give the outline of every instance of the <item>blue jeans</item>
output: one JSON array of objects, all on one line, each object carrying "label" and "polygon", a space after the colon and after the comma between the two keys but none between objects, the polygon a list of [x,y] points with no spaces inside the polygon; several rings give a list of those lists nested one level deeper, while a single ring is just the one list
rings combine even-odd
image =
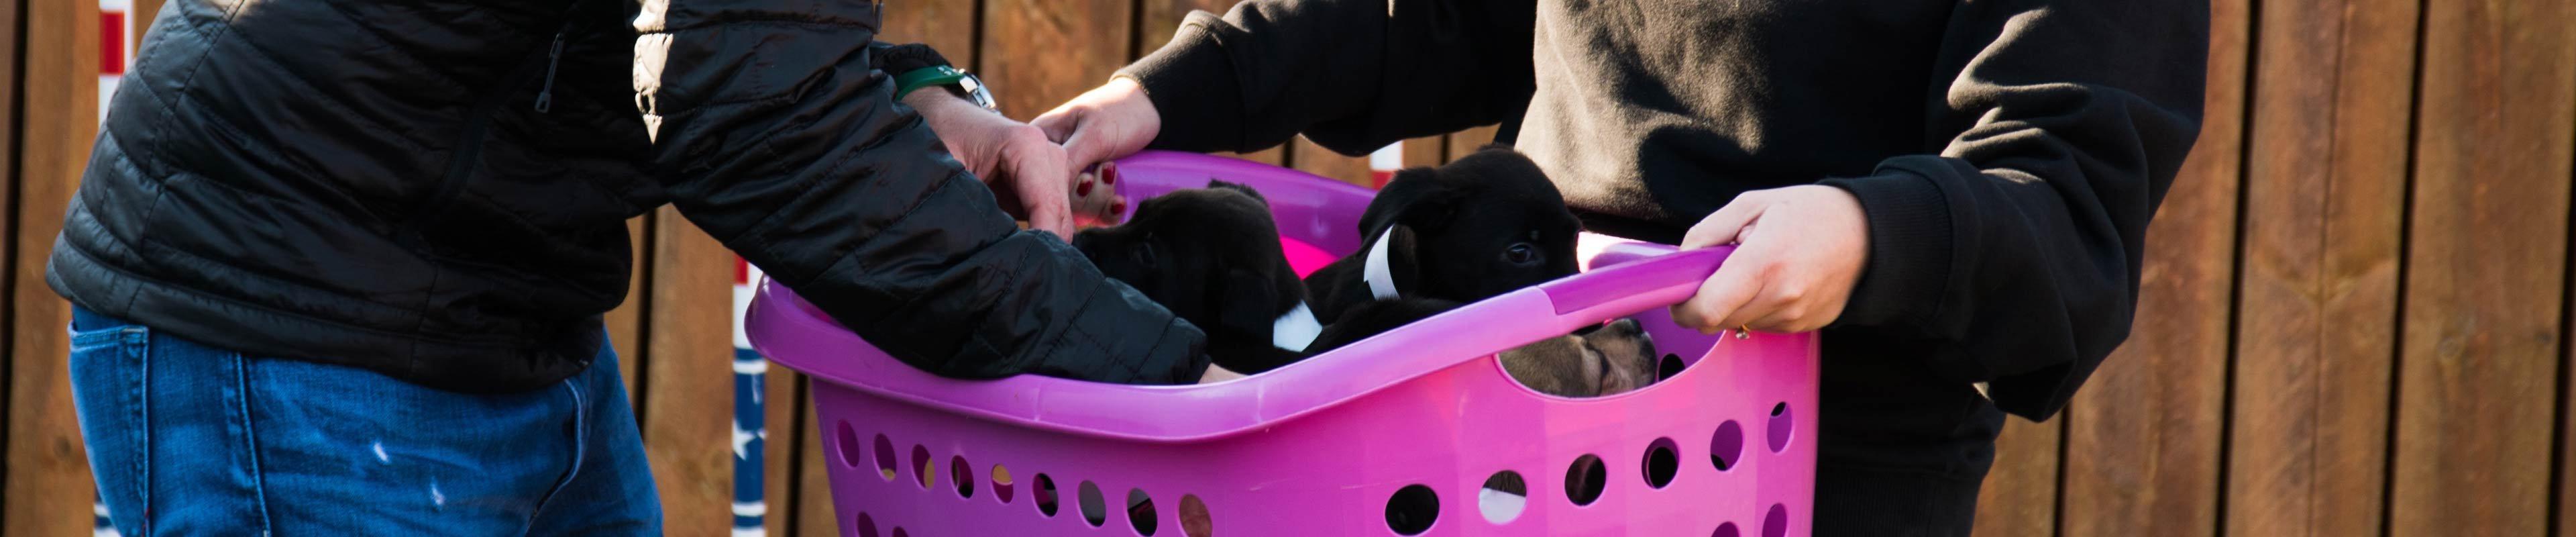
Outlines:
[{"label": "blue jeans", "polygon": [[91,465],[113,524],[125,535],[659,535],[661,515],[649,468],[611,349],[603,347],[590,369],[547,389],[503,395],[453,393],[414,385],[362,369],[259,356],[212,348],[83,309],[75,309],[69,365],[76,406]]}]

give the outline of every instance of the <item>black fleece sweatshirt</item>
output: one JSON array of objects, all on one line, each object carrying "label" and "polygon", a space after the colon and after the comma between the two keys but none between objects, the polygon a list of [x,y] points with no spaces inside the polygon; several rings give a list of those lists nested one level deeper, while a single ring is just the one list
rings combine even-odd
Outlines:
[{"label": "black fleece sweatshirt", "polygon": [[1519,120],[1515,146],[1543,165],[1594,231],[1666,242],[1743,191],[1804,184],[1840,186],[1858,197],[1869,219],[1871,255],[1848,307],[1824,336],[1817,535],[1965,534],[2005,411],[2038,420],[2054,415],[2129,330],[2139,283],[2142,236],[2199,131],[2207,38],[2207,2],[1642,0],[1254,0],[1223,16],[1193,13],[1170,44],[1119,73],[1140,81],[1163,117],[1157,148],[1244,151],[1277,145],[1300,133],[1326,147],[1354,156],[1399,139]]}]

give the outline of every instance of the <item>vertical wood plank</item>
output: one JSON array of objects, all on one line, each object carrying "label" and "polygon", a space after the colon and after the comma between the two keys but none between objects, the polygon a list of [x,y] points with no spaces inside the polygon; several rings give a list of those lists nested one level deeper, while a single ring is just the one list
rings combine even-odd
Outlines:
[{"label": "vertical wood plank", "polygon": [[[1138,19],[1141,23],[1135,34],[1137,57],[1149,54],[1159,49],[1170,41],[1190,11],[1205,11],[1221,15],[1242,0],[1140,0]],[[1286,152],[1281,146],[1248,153],[1216,153],[1220,155],[1279,165],[1285,165]]]},{"label": "vertical wood plank", "polygon": [[13,232],[12,301],[5,486],[0,486],[0,516],[11,535],[87,535],[93,527],[93,487],[73,406],[67,370],[69,304],[52,293],[43,281],[45,263],[88,159],[98,123],[99,15],[94,2],[38,0],[23,3],[25,43],[21,99],[17,182],[18,210]]},{"label": "vertical wood plank", "polygon": [[1004,114],[1024,122],[1106,80],[1118,68],[1125,65],[1131,45],[1131,3],[1127,0],[990,0],[984,3],[983,43],[979,59],[982,77],[995,88]]},{"label": "vertical wood plank", "polygon": [[133,28],[128,34],[129,40],[128,46],[130,51],[138,51],[147,31],[152,25],[160,10],[165,4],[167,0],[132,0],[130,15]]},{"label": "vertical wood plank", "polygon": [[[815,413],[810,411],[799,416],[796,442],[805,447],[797,457],[800,476],[797,485],[797,534],[801,537],[826,537],[839,535],[843,524],[831,502],[826,452],[823,448]],[[800,393],[799,407],[810,407],[812,398],[809,387]],[[798,386],[805,386],[811,379],[800,375]]]},{"label": "vertical wood plank", "polygon": [[[17,136],[20,125],[16,115],[20,90],[18,45],[21,38],[23,4],[22,0],[0,0],[0,111],[9,111],[9,118],[0,118],[0,177],[7,180],[7,185],[0,185],[0,208],[10,208],[22,177],[17,158],[20,149]],[[0,357],[0,388],[0,420],[15,417],[11,386],[15,378],[17,353],[13,352]],[[10,421],[0,421],[0,489],[5,490],[13,444]],[[0,498],[0,535],[5,535],[13,520],[11,516],[16,509],[4,498]],[[12,237],[16,222],[0,217],[0,237]],[[0,299],[13,298],[12,281],[0,278]],[[9,308],[0,308],[0,325],[15,329],[10,317],[16,312]],[[7,335],[0,334],[0,342],[8,342]]]},{"label": "vertical wood plank", "polygon": [[2245,100],[2244,91],[2251,23],[2249,0],[2212,1],[2204,115],[2198,140],[2148,231],[2133,336],[2101,366],[2067,412],[2067,452],[2082,454],[2065,460],[2064,533],[2068,535],[2210,535],[2216,532],[2226,379]]},{"label": "vertical wood plank", "polygon": [[2004,431],[1998,440],[1994,463],[1980,491],[1973,535],[1979,537],[2026,537],[2051,535],[2055,532],[2059,474],[2059,453],[2065,421],[2034,423],[2018,418],[2008,418]]},{"label": "vertical wood plank", "polygon": [[2397,302],[2418,9],[2416,0],[2272,0],[2262,9],[2248,169],[2238,342],[2224,528],[2229,535],[2332,536],[2376,534],[2382,525],[2391,365],[2396,354]]},{"label": "vertical wood plank", "polygon": [[795,534],[795,502],[799,440],[797,434],[798,418],[807,412],[798,396],[801,374],[772,363],[763,380],[763,469],[764,528],[770,537],[785,537]]},{"label": "vertical wood plank", "polygon": [[731,404],[734,389],[730,367],[732,352],[730,328],[733,254],[679,215],[675,209],[667,206],[657,209],[647,348],[649,355],[644,372],[650,384],[645,400],[644,439],[662,503],[666,532],[675,535],[722,535],[729,532],[731,521]]},{"label": "vertical wood plank", "polygon": [[[924,43],[937,50],[955,66],[972,70],[976,64],[976,13],[979,3],[975,0],[940,0],[921,2],[905,2],[888,6],[883,9],[882,25],[877,40],[890,43]],[[1004,91],[995,89],[997,97]]]},{"label": "vertical wood plank", "polygon": [[2537,535],[2546,531],[2550,473],[2554,389],[2568,217],[2571,150],[2576,152],[2576,47],[2576,5],[2553,0],[2442,3],[2425,13],[2422,69],[2401,346],[2396,458],[2390,526],[2392,535]]},{"label": "vertical wood plank", "polygon": [[1348,156],[1339,154],[1314,143],[1299,135],[1288,144],[1288,165],[1296,169],[1350,183],[1365,186],[1372,186],[1366,156]]},{"label": "vertical wood plank", "polygon": [[1447,150],[1445,159],[1452,160],[1461,157],[1494,142],[1499,126],[1487,125],[1465,129],[1451,134],[1446,137]]}]

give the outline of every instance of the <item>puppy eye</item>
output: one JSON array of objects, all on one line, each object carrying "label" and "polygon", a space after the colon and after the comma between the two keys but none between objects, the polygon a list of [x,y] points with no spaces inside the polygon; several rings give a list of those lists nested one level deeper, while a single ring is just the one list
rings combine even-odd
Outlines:
[{"label": "puppy eye", "polygon": [[1504,254],[1505,260],[1510,263],[1525,265],[1536,262],[1540,255],[1536,247],[1528,243],[1516,243],[1507,248]]}]

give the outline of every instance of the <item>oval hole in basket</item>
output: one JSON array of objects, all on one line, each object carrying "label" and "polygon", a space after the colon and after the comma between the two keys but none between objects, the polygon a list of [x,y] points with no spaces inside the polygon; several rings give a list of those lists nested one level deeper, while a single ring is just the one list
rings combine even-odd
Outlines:
[{"label": "oval hole in basket", "polygon": [[1671,438],[1659,438],[1651,443],[1644,456],[1642,467],[1646,484],[1653,488],[1660,489],[1670,484],[1676,476],[1679,462],[1677,446]]},{"label": "oval hole in basket", "polygon": [[1728,420],[1719,425],[1712,438],[1710,448],[1712,463],[1717,470],[1724,471],[1731,470],[1741,459],[1744,437],[1743,429],[1736,421]]},{"label": "oval hole in basket", "polygon": [[892,529],[889,537],[908,537],[907,531],[900,527],[896,527]]},{"label": "oval hole in basket", "polygon": [[1207,507],[1203,501],[1193,494],[1185,494],[1181,499],[1178,506],[1178,514],[1179,524],[1185,537],[1211,537],[1213,528],[1212,519]]},{"label": "oval hole in basket", "polygon": [[1035,474],[1032,493],[1032,503],[1036,506],[1043,516],[1051,517],[1058,512],[1057,487],[1051,477],[1043,473]]},{"label": "oval hole in basket", "polygon": [[1007,504],[1012,500],[1014,491],[1012,476],[1004,465],[996,464],[991,469],[992,489],[997,500],[1001,503]]},{"label": "oval hole in basket", "polygon": [[1761,529],[1761,537],[1784,537],[1788,530],[1789,521],[1784,505],[1775,503],[1768,510],[1764,517]]},{"label": "oval hole in basket", "polygon": [[1140,488],[1132,489],[1127,497],[1127,508],[1131,527],[1141,536],[1151,537],[1158,529],[1158,514],[1150,496]]},{"label": "oval hole in basket", "polygon": [[1095,483],[1085,480],[1078,485],[1078,501],[1080,513],[1085,522],[1092,526],[1097,527],[1104,525],[1106,520],[1106,509],[1104,497]]},{"label": "oval hole in basket", "polygon": [[1668,380],[1682,371],[1686,365],[1678,355],[1667,353],[1658,363],[1657,381]]},{"label": "oval hole in basket", "polygon": [[1490,524],[1505,524],[1517,519],[1526,509],[1528,498],[1528,489],[1524,478],[1514,471],[1506,470],[1491,474],[1478,491],[1477,502],[1480,513]]},{"label": "oval hole in basket", "polygon": [[925,489],[929,488],[935,483],[936,471],[926,447],[917,444],[912,451],[912,459],[913,463],[909,468],[915,471],[917,483]]},{"label": "oval hole in basket", "polygon": [[974,491],[973,484],[976,480],[972,476],[970,463],[961,455],[952,456],[950,476],[957,489],[958,495],[962,498],[971,498]]},{"label": "oval hole in basket", "polygon": [[1432,527],[1437,520],[1440,506],[1435,492],[1425,485],[1413,484],[1400,489],[1390,497],[1386,505],[1385,516],[1389,529],[1401,535],[1418,535]]},{"label": "oval hole in basket", "polygon": [[1566,475],[1565,488],[1568,499],[1578,506],[1590,505],[1601,497],[1606,487],[1606,467],[1601,458],[1595,455],[1587,454],[1577,459],[1569,468]]},{"label": "oval hole in basket", "polygon": [[878,533],[870,516],[863,512],[857,515],[854,521],[855,535],[862,537],[877,537]]},{"label": "oval hole in basket", "polygon": [[875,436],[874,447],[876,465],[882,478],[886,480],[893,480],[897,473],[898,464],[894,447],[888,438],[883,433]]},{"label": "oval hole in basket", "polygon": [[847,421],[836,422],[834,440],[834,451],[840,461],[845,467],[854,469],[859,467],[865,448],[860,444],[859,439],[851,425]]},{"label": "oval hole in basket", "polygon": [[1779,402],[1773,407],[1768,418],[1766,439],[1769,449],[1776,453],[1785,450],[1792,438],[1793,430],[1793,421],[1791,411],[1786,402]]},{"label": "oval hole in basket", "polygon": [[1711,536],[1714,537],[1741,537],[1740,531],[1736,525],[1731,522],[1727,522],[1720,525]]}]

